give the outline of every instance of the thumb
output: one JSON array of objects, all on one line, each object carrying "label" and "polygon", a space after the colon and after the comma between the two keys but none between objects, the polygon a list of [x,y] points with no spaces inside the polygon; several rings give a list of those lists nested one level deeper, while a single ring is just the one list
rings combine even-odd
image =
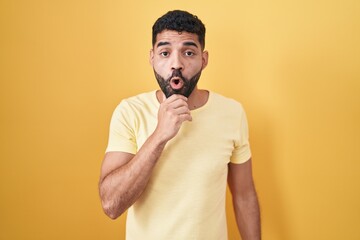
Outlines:
[{"label": "thumb", "polygon": [[165,94],[162,92],[161,91],[162,97],[162,101],[160,102],[163,102],[167,99]]}]

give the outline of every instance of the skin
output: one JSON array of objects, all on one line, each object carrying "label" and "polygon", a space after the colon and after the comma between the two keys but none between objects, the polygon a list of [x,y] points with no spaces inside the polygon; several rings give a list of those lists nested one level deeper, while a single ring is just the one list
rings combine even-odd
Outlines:
[{"label": "skin", "polygon": [[[166,30],[157,35],[157,40],[153,48],[150,52],[150,63],[153,67],[154,71],[164,79],[170,79],[175,69],[176,70],[180,70],[183,76],[187,79],[191,79],[204,69],[207,65],[208,61],[208,51],[203,51],[196,34]],[[208,96],[208,91],[200,90],[195,86],[187,101],[188,105],[191,110],[195,107],[201,107],[206,103]],[[157,95],[160,102],[162,101],[164,96],[160,91]]]},{"label": "skin", "polygon": [[236,218],[237,225],[243,240],[261,240],[260,214],[259,205],[257,196],[253,180],[252,173],[252,162],[250,158],[248,161],[242,164],[235,164],[229,163],[228,168],[228,182],[230,190],[232,194],[233,205]]},{"label": "skin", "polygon": [[[154,168],[165,146],[169,140],[176,136],[184,121],[192,121],[191,110],[205,105],[208,99],[208,91],[198,89],[196,85],[188,98],[180,94],[173,94],[168,98],[160,89],[155,93],[160,104],[157,127],[139,150],[136,155],[122,152],[109,152],[105,155],[102,166],[99,184],[99,191],[104,211],[111,219],[115,219],[128,209],[141,195],[145,189]],[[205,68],[208,62],[208,51],[203,51],[196,34],[166,30],[157,35],[157,40],[150,52],[150,62],[155,72],[163,79],[170,79],[175,68],[179,70],[184,78],[191,79]],[[255,240],[260,239],[260,214],[252,174],[251,159],[247,162],[242,164],[229,164],[228,182],[232,193],[237,224],[243,240]]]}]

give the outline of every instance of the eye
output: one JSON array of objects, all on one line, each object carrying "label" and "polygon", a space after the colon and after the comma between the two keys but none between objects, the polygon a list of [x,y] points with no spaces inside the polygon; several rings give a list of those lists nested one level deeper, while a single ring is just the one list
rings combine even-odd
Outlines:
[{"label": "eye", "polygon": [[185,56],[194,56],[194,52],[190,51],[186,51],[185,54]]},{"label": "eye", "polygon": [[161,52],[160,55],[164,57],[165,57],[169,56],[169,52],[163,51],[165,52]]}]

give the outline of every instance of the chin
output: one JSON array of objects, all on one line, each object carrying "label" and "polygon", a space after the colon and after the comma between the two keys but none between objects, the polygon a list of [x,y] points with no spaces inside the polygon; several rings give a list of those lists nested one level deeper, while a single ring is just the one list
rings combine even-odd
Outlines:
[{"label": "chin", "polygon": [[182,89],[178,91],[176,90],[171,89],[170,92],[167,88],[164,92],[164,90],[161,91],[165,94],[166,98],[167,98],[175,94],[181,95],[187,97],[187,98],[191,95],[193,91],[187,91],[186,89]]}]

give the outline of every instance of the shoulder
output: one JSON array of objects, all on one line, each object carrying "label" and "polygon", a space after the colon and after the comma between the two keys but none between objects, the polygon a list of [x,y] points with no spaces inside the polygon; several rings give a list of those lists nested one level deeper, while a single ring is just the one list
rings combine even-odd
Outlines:
[{"label": "shoulder", "polygon": [[143,93],[133,96],[123,99],[120,103],[120,104],[125,102],[126,103],[132,106],[140,105],[141,106],[149,104],[152,104],[156,98],[155,91],[150,91],[152,92],[147,92]]},{"label": "shoulder", "polygon": [[156,98],[155,91],[150,91],[152,92],[147,92],[143,93],[133,96],[123,99],[117,106],[115,111],[118,111],[122,109],[127,110],[139,110],[145,108],[151,108],[155,107],[156,108],[158,103]]},{"label": "shoulder", "polygon": [[244,109],[241,103],[235,99],[224,96],[215,92],[210,91],[211,101],[212,104],[218,108],[221,108],[223,112],[224,111],[235,112],[240,113],[244,112]]}]

